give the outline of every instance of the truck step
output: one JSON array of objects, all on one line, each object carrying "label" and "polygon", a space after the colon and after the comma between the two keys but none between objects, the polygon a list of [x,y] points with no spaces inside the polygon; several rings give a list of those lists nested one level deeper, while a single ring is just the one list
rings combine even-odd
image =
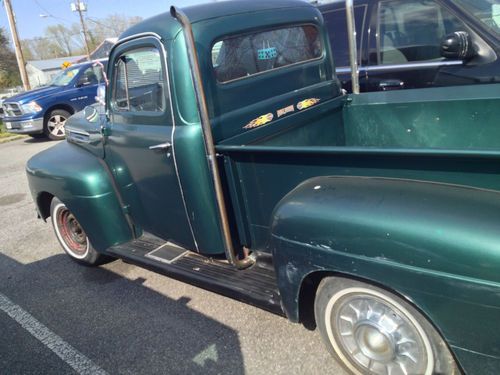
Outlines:
[{"label": "truck step", "polygon": [[127,262],[173,278],[229,297],[258,307],[279,315],[284,315],[282,308],[274,269],[270,266],[272,261],[269,255],[261,254],[257,255],[257,261],[255,265],[245,270],[238,270],[224,260],[216,260],[182,248],[146,232],[143,236],[127,243],[114,246],[108,249],[109,253],[122,259]]}]

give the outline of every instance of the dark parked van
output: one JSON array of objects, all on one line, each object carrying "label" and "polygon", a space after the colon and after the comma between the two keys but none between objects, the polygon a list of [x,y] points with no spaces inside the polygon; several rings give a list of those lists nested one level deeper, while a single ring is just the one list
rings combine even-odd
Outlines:
[{"label": "dark parked van", "polygon": [[[421,88],[441,86],[493,83],[500,81],[500,63],[498,59],[500,52],[500,0],[354,0],[361,91],[370,91]],[[350,74],[345,6],[345,0],[319,1],[318,6],[323,15],[331,41],[334,60],[339,78],[346,89],[350,91]]]}]

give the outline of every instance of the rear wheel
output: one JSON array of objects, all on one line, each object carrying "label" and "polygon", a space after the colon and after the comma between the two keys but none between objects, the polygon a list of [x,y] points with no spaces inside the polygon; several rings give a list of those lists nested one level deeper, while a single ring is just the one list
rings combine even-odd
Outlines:
[{"label": "rear wheel", "polygon": [[88,265],[99,265],[113,260],[113,258],[99,254],[92,246],[85,232],[76,218],[70,210],[57,198],[53,198],[51,205],[51,218],[55,233],[58,240],[66,253],[75,261],[81,264]]},{"label": "rear wheel", "polygon": [[372,285],[344,278],[328,277],[321,282],[316,295],[315,306],[315,315],[317,324],[323,339],[331,353],[353,374],[403,375],[410,374],[459,374],[453,358],[443,340],[429,322],[412,306],[397,296]]},{"label": "rear wheel", "polygon": [[65,138],[65,124],[67,120],[71,115],[68,111],[57,109],[50,112],[45,121],[44,130],[46,136],[53,140],[60,140]]}]

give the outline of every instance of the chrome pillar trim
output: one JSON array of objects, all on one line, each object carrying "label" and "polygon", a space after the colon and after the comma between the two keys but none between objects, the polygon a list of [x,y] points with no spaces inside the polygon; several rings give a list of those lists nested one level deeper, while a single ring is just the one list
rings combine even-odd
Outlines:
[{"label": "chrome pillar trim", "polygon": [[202,131],[208,165],[214,188],[216,197],[216,203],[223,236],[225,252],[227,258],[230,263],[239,269],[244,269],[252,266],[255,262],[254,258],[248,256],[243,259],[239,259],[235,251],[230,230],[229,222],[218,165],[217,164],[217,158],[208,111],[206,100],[193,33],[190,21],[184,12],[173,6],[170,9],[171,16],[179,21],[183,29],[192,79],[201,121]]},{"label": "chrome pillar trim", "polygon": [[348,37],[349,47],[349,53],[351,73],[352,91],[353,94],[360,94],[359,78],[358,63],[357,52],[356,29],[355,24],[354,9],[353,0],[346,0],[347,33]]}]

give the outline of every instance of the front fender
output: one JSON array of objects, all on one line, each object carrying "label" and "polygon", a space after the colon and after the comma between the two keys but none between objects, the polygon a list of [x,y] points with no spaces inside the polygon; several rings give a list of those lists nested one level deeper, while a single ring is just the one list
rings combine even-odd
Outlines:
[{"label": "front fender", "polygon": [[58,197],[74,214],[84,229],[94,247],[99,251],[103,251],[112,245],[128,241],[132,238],[132,233],[113,187],[112,177],[103,161],[80,147],[67,142],[63,142],[34,156],[28,161],[26,169],[31,193],[35,202],[37,202],[39,212],[45,212],[40,205],[40,196],[47,194]]},{"label": "front fender", "polygon": [[271,243],[278,280],[285,310],[292,320],[298,320],[299,293],[303,280],[314,272],[325,271],[368,280],[392,290],[414,303],[437,327],[453,348],[463,348],[491,356],[498,362],[500,351],[497,329],[500,323],[500,193],[461,186],[441,184],[431,182],[384,178],[344,177],[320,177],[305,181],[281,200],[273,214]]}]

